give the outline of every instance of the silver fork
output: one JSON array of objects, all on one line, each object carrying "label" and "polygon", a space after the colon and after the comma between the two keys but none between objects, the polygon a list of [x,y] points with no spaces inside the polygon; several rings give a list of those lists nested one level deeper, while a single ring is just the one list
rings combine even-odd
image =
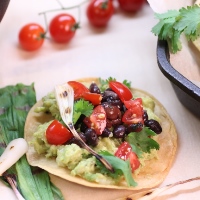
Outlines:
[{"label": "silver fork", "polygon": [[114,170],[110,163],[107,162],[102,156],[97,153],[86,144],[81,138],[75,129],[73,123],[72,118],[73,120],[73,113],[74,97],[74,93],[73,89],[69,84],[65,83],[66,84],[56,86],[55,89],[56,97],[60,112],[62,119],[69,129],[75,138],[80,142],[81,146],[96,157],[106,168],[112,172],[114,172]]}]

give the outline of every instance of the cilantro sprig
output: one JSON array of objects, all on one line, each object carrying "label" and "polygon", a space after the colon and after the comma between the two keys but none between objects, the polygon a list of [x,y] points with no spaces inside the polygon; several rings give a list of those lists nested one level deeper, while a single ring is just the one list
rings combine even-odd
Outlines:
[{"label": "cilantro sprig", "polygon": [[[116,78],[110,77],[109,78],[104,80],[104,79],[99,78],[100,85],[100,89],[103,93],[108,87],[109,89],[109,82],[112,81],[116,81]],[[124,80],[122,83],[128,87],[130,90],[131,86],[131,82],[127,80]]]},{"label": "cilantro sprig", "polygon": [[152,32],[161,40],[166,40],[168,43],[171,53],[175,53],[181,50],[182,49],[182,45],[180,39],[181,34],[184,34],[188,40],[194,41],[195,40],[200,36],[200,8],[197,4],[192,6],[187,6],[185,9],[184,7],[178,10],[169,10],[168,12],[160,14],[156,13],[155,12],[155,17],[160,21],[152,28]]},{"label": "cilantro sprig", "polygon": [[133,187],[137,186],[137,184],[134,180],[132,176],[131,168],[130,163],[130,161],[128,160],[125,161],[113,155],[106,151],[102,151],[98,153],[100,155],[110,163],[113,167],[115,171],[115,173],[110,172],[100,161],[96,160],[96,163],[99,168],[103,174],[105,174],[112,177],[115,176],[115,178],[122,175],[123,174],[128,185],[129,186],[133,186]]},{"label": "cilantro sprig", "polygon": [[130,143],[133,149],[140,158],[140,156],[142,153],[143,152],[150,153],[151,149],[155,149],[159,150],[159,145],[155,140],[150,137],[156,135],[156,133],[150,129],[146,127],[139,133],[135,132],[129,133],[127,137],[126,136],[126,141]]},{"label": "cilantro sprig", "polygon": [[81,115],[82,114],[86,116],[86,117],[91,115],[94,107],[89,101],[85,101],[84,99],[81,99],[77,101],[74,104],[73,121],[74,125],[78,120]]}]

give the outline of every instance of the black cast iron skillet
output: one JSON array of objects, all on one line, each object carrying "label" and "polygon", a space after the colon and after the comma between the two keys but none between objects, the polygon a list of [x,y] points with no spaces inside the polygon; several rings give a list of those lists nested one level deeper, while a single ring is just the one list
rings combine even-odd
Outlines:
[{"label": "black cast iron skillet", "polygon": [[196,116],[200,119],[200,88],[186,78],[177,71],[176,70],[170,63],[170,56],[167,42],[164,40],[158,40],[157,45],[157,59],[158,65],[161,71],[170,81],[175,92],[177,97],[182,104]]}]

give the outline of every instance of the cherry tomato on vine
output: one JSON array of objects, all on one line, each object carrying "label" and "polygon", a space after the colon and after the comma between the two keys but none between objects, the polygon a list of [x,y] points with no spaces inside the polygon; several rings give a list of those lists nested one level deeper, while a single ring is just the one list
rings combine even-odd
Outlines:
[{"label": "cherry tomato on vine", "polygon": [[146,2],[146,0],[118,0],[120,8],[125,11],[130,12],[136,12],[140,10]]},{"label": "cherry tomato on vine", "polygon": [[110,81],[109,83],[109,87],[118,95],[122,102],[130,100],[133,97],[132,94],[131,90],[125,85],[119,82],[115,81]]},{"label": "cherry tomato on vine", "polygon": [[72,133],[64,126],[57,120],[54,120],[48,127],[46,131],[46,137],[49,144],[58,145],[60,145],[64,143],[73,137]]},{"label": "cherry tomato on vine", "polygon": [[79,26],[75,19],[72,15],[63,13],[56,16],[52,19],[49,25],[49,28],[50,34],[54,41],[60,43],[66,43],[70,41],[74,36],[76,32],[77,28],[79,28]]},{"label": "cherry tomato on vine", "polygon": [[90,4],[88,5],[87,10],[87,17],[90,23],[95,26],[100,27],[106,26],[108,22],[112,16],[114,12],[114,8],[112,0],[92,0]]},{"label": "cherry tomato on vine", "polygon": [[43,28],[38,24],[34,23],[31,23],[27,24],[21,28],[18,37],[19,43],[23,49],[27,50],[28,51],[33,51],[39,49],[42,45],[44,41],[45,32]]}]

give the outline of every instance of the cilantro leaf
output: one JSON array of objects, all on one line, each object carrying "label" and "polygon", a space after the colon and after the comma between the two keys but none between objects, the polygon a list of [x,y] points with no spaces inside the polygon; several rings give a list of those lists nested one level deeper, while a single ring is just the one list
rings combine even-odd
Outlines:
[{"label": "cilantro leaf", "polygon": [[[127,183],[128,186],[133,186],[133,187],[137,186],[137,184],[134,180],[132,176],[131,168],[129,160],[125,161],[113,155],[106,151],[103,151],[99,152],[99,154],[110,163],[113,167],[115,171],[116,176],[119,176],[123,174]],[[103,172],[112,177],[115,175],[108,171],[108,169],[106,169],[104,165],[98,161],[97,160],[97,165],[103,170],[100,172]]]},{"label": "cilantro leaf", "polygon": [[124,80],[123,83],[125,85],[130,89],[131,89],[131,82],[127,80]]},{"label": "cilantro leaf", "polygon": [[180,39],[181,34],[184,34],[188,40],[192,40],[193,41],[197,39],[200,35],[200,8],[197,4],[192,6],[187,6],[185,9],[184,7],[178,10],[170,10],[165,13],[160,14],[156,13],[155,14],[155,19],[156,17],[159,21],[152,29],[151,31],[156,35],[157,35],[160,40],[166,40],[168,43],[171,53],[175,53],[183,48],[182,47]]},{"label": "cilantro leaf", "polygon": [[[100,85],[100,89],[103,93],[108,87],[109,89],[109,82],[112,81],[116,81],[116,78],[110,77],[109,78],[105,80],[100,78],[99,79]],[[131,88],[131,82],[127,80],[123,80],[125,81],[121,82],[129,88]]]},{"label": "cilantro leaf", "polygon": [[126,141],[130,143],[132,145],[136,147],[134,149],[139,152],[140,152],[140,149],[144,152],[150,153],[150,150],[153,149],[159,149],[159,144],[154,140],[150,137],[148,136],[155,136],[156,134],[155,132],[146,127],[139,133],[135,132],[129,133],[127,137],[126,136]]},{"label": "cilantro leaf", "polygon": [[100,78],[99,79],[100,85],[100,89],[103,93],[108,87],[109,89],[109,81],[116,81],[116,79],[112,77],[109,77],[109,78],[105,80]]},{"label": "cilantro leaf", "polygon": [[81,115],[82,114],[86,116],[90,116],[92,113],[94,106],[89,102],[82,99],[79,100],[74,103],[73,121],[74,125],[75,124]]}]

